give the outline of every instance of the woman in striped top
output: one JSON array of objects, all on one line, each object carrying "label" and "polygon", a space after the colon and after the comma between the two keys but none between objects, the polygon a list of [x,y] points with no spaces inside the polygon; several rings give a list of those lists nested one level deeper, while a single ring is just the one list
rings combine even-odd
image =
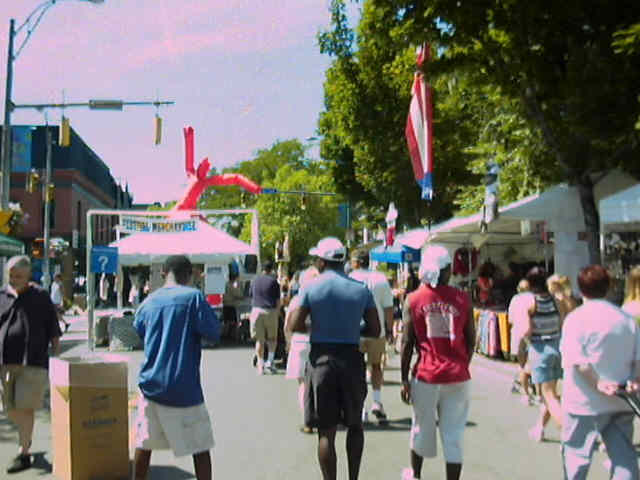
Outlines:
[{"label": "woman in striped top", "polygon": [[532,377],[532,382],[540,387],[543,399],[543,406],[539,420],[529,432],[530,436],[537,441],[541,441],[544,437],[544,427],[551,416],[560,427],[562,423],[562,417],[560,401],[557,391],[557,381],[562,378],[561,359],[559,347],[562,324],[562,317],[553,297],[548,291],[546,281],[547,275],[544,269],[540,267],[534,267],[528,273],[526,277],[532,292],[528,300],[528,310],[529,324],[524,336],[529,342],[528,355]]}]

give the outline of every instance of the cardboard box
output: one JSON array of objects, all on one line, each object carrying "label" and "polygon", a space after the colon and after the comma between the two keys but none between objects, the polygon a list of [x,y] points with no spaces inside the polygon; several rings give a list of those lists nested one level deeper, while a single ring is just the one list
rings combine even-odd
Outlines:
[{"label": "cardboard box", "polygon": [[59,480],[120,480],[129,478],[128,415],[128,396],[127,361],[123,357],[114,355],[98,355],[89,357],[50,358],[49,370],[50,379],[53,456],[53,473]]}]

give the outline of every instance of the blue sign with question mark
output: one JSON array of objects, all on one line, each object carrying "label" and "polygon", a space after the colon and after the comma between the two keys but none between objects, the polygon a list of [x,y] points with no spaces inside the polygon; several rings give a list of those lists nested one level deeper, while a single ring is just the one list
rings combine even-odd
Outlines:
[{"label": "blue sign with question mark", "polygon": [[96,246],[91,249],[91,265],[90,263],[91,272],[96,273],[101,273],[114,274],[117,272],[118,262],[118,251],[117,247]]}]

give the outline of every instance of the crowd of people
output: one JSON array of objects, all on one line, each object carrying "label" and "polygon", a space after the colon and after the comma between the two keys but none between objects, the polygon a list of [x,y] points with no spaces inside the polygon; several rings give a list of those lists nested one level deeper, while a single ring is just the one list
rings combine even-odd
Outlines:
[{"label": "crowd of people", "polygon": [[[437,435],[441,438],[447,480],[460,479],[464,459],[463,440],[471,399],[470,364],[477,340],[471,298],[465,291],[449,285],[453,261],[445,247],[433,245],[424,249],[419,269],[402,288],[369,267],[367,250],[354,250],[348,258],[346,247],[336,238],[326,237],[310,250],[311,264],[288,283],[285,297],[274,273],[274,265],[267,261],[251,285],[250,333],[255,342],[256,371],[260,376],[274,371],[280,312],[285,311],[283,324],[287,349],[286,378],[297,381],[302,433],[318,432],[317,458],[324,479],[337,479],[335,436],[339,426],[345,427],[349,479],[358,479],[364,444],[364,424],[372,417],[383,424],[388,418],[381,399],[386,351],[401,336],[401,399],[412,407],[412,424],[409,436],[409,466],[401,472],[403,480],[421,479],[423,460],[437,455]],[[611,277],[600,264],[583,268],[576,280],[580,295],[576,296],[568,278],[533,267],[520,281],[509,305],[513,351],[518,352],[518,381],[531,399],[540,398],[540,416],[528,435],[537,442],[543,439],[550,419],[561,429],[564,478],[574,480],[586,478],[597,442],[605,446],[612,479],[639,479],[638,462],[633,443],[633,413],[621,396],[640,391],[640,266],[628,274],[625,302],[621,309],[606,299]],[[193,287],[194,267],[186,256],[170,256],[163,265],[164,285],[149,295],[136,310],[134,326],[144,343],[145,356],[139,376],[140,395],[135,423],[135,479],[147,476],[153,449],[171,449],[177,456],[192,455],[197,479],[212,479],[211,454],[215,439],[200,380],[202,339],[218,341],[224,326],[199,289]],[[19,451],[6,472],[13,473],[30,467],[34,411],[42,405],[49,355],[56,355],[62,331],[59,324],[60,286],[57,279],[50,294],[29,281],[31,265],[27,256],[17,256],[5,263],[7,283],[0,291],[0,396],[4,410],[19,429]],[[243,292],[232,276],[224,304],[226,317]],[[366,407],[368,374],[372,388],[370,409]]]},{"label": "crowd of people", "polygon": [[[619,395],[624,391],[637,392],[640,373],[640,300],[640,267],[633,268],[627,276],[625,301],[621,308],[606,300],[611,280],[606,269],[599,265],[584,267],[577,278],[580,298],[576,298],[569,278],[561,275],[548,275],[540,268],[532,268],[518,286],[518,292],[509,303],[509,319],[512,324],[511,349],[516,352],[520,368],[515,391],[523,391],[528,405],[540,404],[540,413],[535,425],[528,432],[531,439],[538,442],[543,440],[548,422],[552,418],[561,432],[565,479],[586,479],[594,450],[598,445],[609,457],[604,463],[612,478],[639,478],[636,454],[633,445],[633,413]],[[558,381],[562,381],[562,399],[559,394]]]}]

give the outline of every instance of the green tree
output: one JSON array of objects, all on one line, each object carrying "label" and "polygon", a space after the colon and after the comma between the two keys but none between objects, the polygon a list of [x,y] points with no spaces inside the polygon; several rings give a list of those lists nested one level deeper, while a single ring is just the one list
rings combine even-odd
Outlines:
[{"label": "green tree", "polygon": [[[351,48],[351,58],[328,44],[320,45],[329,53],[341,56],[356,71],[358,102],[373,98],[362,94],[373,90],[367,81],[376,86],[381,97],[399,98],[390,79],[396,66],[400,72],[408,47],[429,41],[438,53],[428,66],[429,74],[438,88],[440,80],[465,78],[476,91],[471,95],[496,94],[508,102],[501,123],[513,114],[515,120],[505,138],[484,138],[476,131],[463,151],[480,156],[488,146],[499,157],[498,145],[507,156],[520,144],[514,136],[519,130],[530,143],[525,159],[539,179],[566,180],[578,187],[589,237],[589,251],[593,262],[599,261],[597,235],[599,222],[593,194],[593,175],[617,167],[638,175],[639,132],[633,128],[639,113],[637,98],[640,89],[640,63],[635,55],[617,55],[613,46],[615,32],[627,32],[625,38],[637,38],[634,25],[640,17],[640,3],[634,0],[619,0],[614,7],[606,0],[558,2],[543,1],[481,0],[470,2],[454,0],[434,0],[427,2],[404,0],[365,0],[358,30],[357,49]],[[374,101],[365,107],[348,104],[355,113],[348,112],[344,116],[353,118],[351,125],[332,122],[344,130],[351,126],[358,133],[380,120],[380,105]],[[375,143],[375,139],[363,141],[353,133],[351,138],[344,134],[345,144],[353,148],[356,164],[360,161],[362,144]],[[332,7],[337,12],[344,7],[344,2],[334,0]],[[365,117],[357,108],[371,110],[370,123]],[[435,123],[439,138],[447,138],[447,133]],[[440,115],[442,99],[436,96],[436,115]],[[388,129],[397,135],[400,119],[391,122],[397,129]],[[385,113],[391,117],[392,102],[387,102]],[[447,156],[437,147],[440,164]],[[335,103],[329,104],[328,113],[336,110]],[[379,131],[373,128],[370,135],[378,137]],[[395,85],[397,89],[406,84],[404,80]]]},{"label": "green tree", "polygon": [[[198,205],[200,209],[256,208],[259,212],[261,240],[261,257],[273,259],[276,242],[284,240],[285,234],[289,234],[291,249],[292,263],[295,267],[305,258],[310,247],[321,238],[328,235],[344,236],[344,230],[338,227],[338,205],[342,197],[310,195],[306,197],[306,207],[302,208],[301,194],[264,194],[255,196],[244,192],[238,187],[227,186],[210,189],[203,193]],[[307,156],[307,147],[297,139],[276,141],[271,147],[257,151],[254,158],[224,170],[223,173],[241,173],[264,188],[275,188],[281,191],[300,191],[333,193],[336,188],[327,162],[314,161]],[[246,241],[251,239],[251,222],[243,215],[210,219],[215,225]]]},{"label": "green tree", "polygon": [[363,7],[362,18],[357,28],[357,49],[353,37],[346,34],[345,3],[337,0],[332,3],[332,29],[320,35],[321,50],[334,58],[325,80],[325,111],[320,114],[318,130],[323,136],[321,157],[334,160],[332,171],[338,190],[360,205],[370,206],[362,209],[378,226],[382,221],[389,201],[395,201],[400,211],[399,224],[412,225],[443,220],[451,216],[456,204],[466,213],[478,208],[483,201],[484,188],[480,183],[488,160],[497,161],[508,174],[512,171],[519,174],[501,184],[502,196],[507,201],[518,195],[525,195],[541,185],[532,164],[540,149],[536,145],[540,138],[528,138],[526,143],[510,154],[504,152],[506,147],[525,136],[528,131],[514,102],[510,102],[496,86],[477,87],[472,71],[462,70],[439,74],[426,64],[428,82],[433,86],[434,102],[435,200],[430,203],[423,201],[414,179],[404,133],[415,66],[415,47],[409,44],[403,32],[404,21],[393,8],[380,6],[377,2],[366,2]]},{"label": "green tree", "polygon": [[517,102],[530,128],[540,133],[548,158],[542,167],[557,174],[557,179],[569,181],[578,188],[589,238],[589,249],[592,263],[600,261],[597,237],[599,222],[593,194],[593,175],[617,167],[638,174],[639,135],[633,127],[639,111],[636,99],[639,91],[640,65],[636,58],[617,55],[612,46],[615,32],[628,27],[640,17],[640,2],[624,0],[616,2],[615,8],[605,0],[577,1],[560,3],[543,1],[515,2],[507,0],[495,1],[459,2],[451,0],[435,0],[426,5],[419,2],[396,2],[389,0],[374,0],[374,4],[393,5],[403,18],[403,32],[410,42],[429,40],[441,46],[442,54],[435,62],[435,67],[445,72],[464,69],[477,72],[476,83],[499,87],[504,95]]}]

